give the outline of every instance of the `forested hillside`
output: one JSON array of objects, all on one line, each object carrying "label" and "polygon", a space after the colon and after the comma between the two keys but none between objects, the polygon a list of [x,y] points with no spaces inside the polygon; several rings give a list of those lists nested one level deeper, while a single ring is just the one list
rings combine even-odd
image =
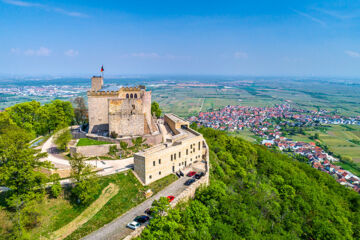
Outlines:
[{"label": "forested hillside", "polygon": [[205,137],[210,147],[211,175],[211,184],[197,193],[196,198],[169,211],[167,216],[158,216],[151,220],[150,225],[142,232],[141,239],[360,239],[360,196],[354,191],[344,188],[328,175],[290,158],[284,154],[273,152],[261,146],[252,144],[240,138],[228,136],[223,132],[204,128],[199,130]]}]

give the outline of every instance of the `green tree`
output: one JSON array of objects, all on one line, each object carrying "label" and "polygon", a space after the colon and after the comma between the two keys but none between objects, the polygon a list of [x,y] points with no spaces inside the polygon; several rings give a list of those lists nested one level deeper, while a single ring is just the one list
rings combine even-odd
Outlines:
[{"label": "green tree", "polygon": [[50,181],[52,184],[50,188],[52,197],[56,198],[60,195],[62,191],[62,187],[60,183],[60,177],[58,173],[57,173],[50,175]]},{"label": "green tree", "polygon": [[96,196],[98,192],[99,188],[99,184],[96,177],[96,173],[93,171],[94,169],[92,166],[85,163],[84,158],[76,154],[75,154],[69,162],[71,166],[71,176],[75,181],[75,185],[72,190],[73,195],[76,199],[77,203],[84,205],[88,205]]},{"label": "green tree", "polygon": [[58,131],[54,137],[55,137],[55,143],[60,150],[66,151],[69,143],[72,138],[72,136],[69,128],[65,127],[67,128],[59,130]]},{"label": "green tree", "polygon": [[[43,168],[51,168],[51,163],[39,160],[47,154],[39,154],[37,150],[29,147],[29,142],[32,137],[27,131],[16,126],[10,126],[7,128],[1,129],[0,134],[0,186],[5,186],[9,188],[9,194],[6,200],[7,203],[10,208],[14,209],[16,215],[13,217],[14,225],[14,233],[16,238],[20,239],[24,238],[24,227],[28,222],[30,216],[37,218],[38,215],[35,208],[29,206],[32,202],[41,200],[44,196],[45,185],[48,180],[45,174],[41,173],[38,169]],[[33,219],[32,223],[37,221]]]},{"label": "green tree", "polygon": [[169,199],[165,197],[160,197],[158,200],[154,200],[152,204],[151,211],[152,211],[154,216],[162,216],[166,214],[169,211],[170,207]]},{"label": "green tree", "polygon": [[56,100],[55,100],[50,103],[44,105],[44,109],[45,108],[49,115],[48,124],[48,128],[49,132],[57,129],[62,126],[70,126],[74,118],[74,110],[71,103],[66,101]]},{"label": "green tree", "polygon": [[190,129],[191,128],[195,130],[199,129],[198,128],[197,123],[196,122],[192,122],[190,125]]},{"label": "green tree", "polygon": [[158,118],[160,117],[162,112],[158,103],[154,101],[154,102],[151,103],[151,114],[156,116]]},{"label": "green tree", "polygon": [[30,102],[28,102],[20,103],[6,109],[6,110],[9,114],[11,118],[16,124],[18,126],[28,131],[29,132],[35,133],[35,131],[34,124],[39,120],[38,117],[38,112],[40,108],[40,103],[34,100]]}]

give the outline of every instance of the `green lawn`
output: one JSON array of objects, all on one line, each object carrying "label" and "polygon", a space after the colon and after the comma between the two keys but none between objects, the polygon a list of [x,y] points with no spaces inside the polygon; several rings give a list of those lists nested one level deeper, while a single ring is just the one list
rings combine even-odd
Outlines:
[{"label": "green lawn", "polygon": [[[149,188],[156,193],[176,180],[176,176],[172,174],[165,177],[147,186],[142,186],[130,170],[124,173],[121,173],[99,178],[99,183],[101,187],[98,194],[110,183],[116,184],[119,188],[118,194],[108,201],[100,211],[86,223],[65,239],[79,239],[84,236],[106,224],[138,204],[145,200],[144,192]],[[30,239],[40,239],[40,237],[49,237],[52,232],[66,225],[82,213],[86,208],[72,205],[67,197],[60,197],[56,199],[46,197],[43,202],[38,203],[36,207],[41,215],[39,225],[29,231],[29,235]],[[10,238],[9,233],[12,227],[11,219],[13,214],[9,212],[5,209],[4,194],[0,194],[0,239],[6,239]],[[68,196],[68,192],[64,195]]]},{"label": "green lawn", "polygon": [[93,140],[95,139],[84,138],[80,138],[77,144],[77,146],[81,146],[98,145],[111,144],[111,143],[103,141]]}]

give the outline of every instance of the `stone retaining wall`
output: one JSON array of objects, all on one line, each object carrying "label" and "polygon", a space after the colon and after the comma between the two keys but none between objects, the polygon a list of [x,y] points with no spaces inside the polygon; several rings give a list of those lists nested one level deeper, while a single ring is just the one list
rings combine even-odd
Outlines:
[{"label": "stone retaining wall", "polygon": [[116,144],[105,144],[103,145],[98,145],[80,146],[70,147],[70,154],[72,155],[76,153],[81,155],[85,157],[90,157],[103,156],[108,154],[109,152],[110,146],[117,146],[117,147],[119,150],[120,146]]}]

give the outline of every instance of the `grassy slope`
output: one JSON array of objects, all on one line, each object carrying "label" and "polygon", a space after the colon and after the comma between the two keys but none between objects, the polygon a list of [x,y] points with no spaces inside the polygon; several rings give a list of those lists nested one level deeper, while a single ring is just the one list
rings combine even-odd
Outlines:
[{"label": "grassy slope", "polygon": [[[169,175],[153,183],[147,187],[142,186],[131,172],[130,170],[129,172],[116,174],[109,176],[100,178],[99,182],[101,186],[99,193],[110,183],[114,183],[119,187],[119,191],[99,212],[80,228],[67,238],[65,239],[78,239],[97,229],[120,215],[144,200],[145,200],[143,192],[149,188],[155,193],[162,189],[177,179],[176,175]],[[30,237],[32,239],[38,239],[41,237],[49,237],[51,233],[68,224],[83,212],[86,208],[73,205],[69,202],[68,197],[60,197],[56,199],[46,197],[44,201],[36,206],[41,214],[39,225],[29,231]],[[0,194],[0,239],[8,239],[9,237],[8,231],[10,231],[12,226],[11,219],[11,214],[4,207],[4,194]]]},{"label": "grassy slope", "polygon": [[[108,180],[118,185],[119,186],[119,190],[118,194],[113,197],[97,214],[81,227],[72,234],[65,239],[79,239],[101,227],[110,222],[114,219],[140,203],[145,200],[144,191],[149,188],[155,193],[168,185],[178,178],[174,175],[170,175],[163,178],[153,183],[148,187],[143,187],[131,172],[127,176],[123,174],[116,177]],[[122,180],[126,177],[129,181],[125,182]]]}]

